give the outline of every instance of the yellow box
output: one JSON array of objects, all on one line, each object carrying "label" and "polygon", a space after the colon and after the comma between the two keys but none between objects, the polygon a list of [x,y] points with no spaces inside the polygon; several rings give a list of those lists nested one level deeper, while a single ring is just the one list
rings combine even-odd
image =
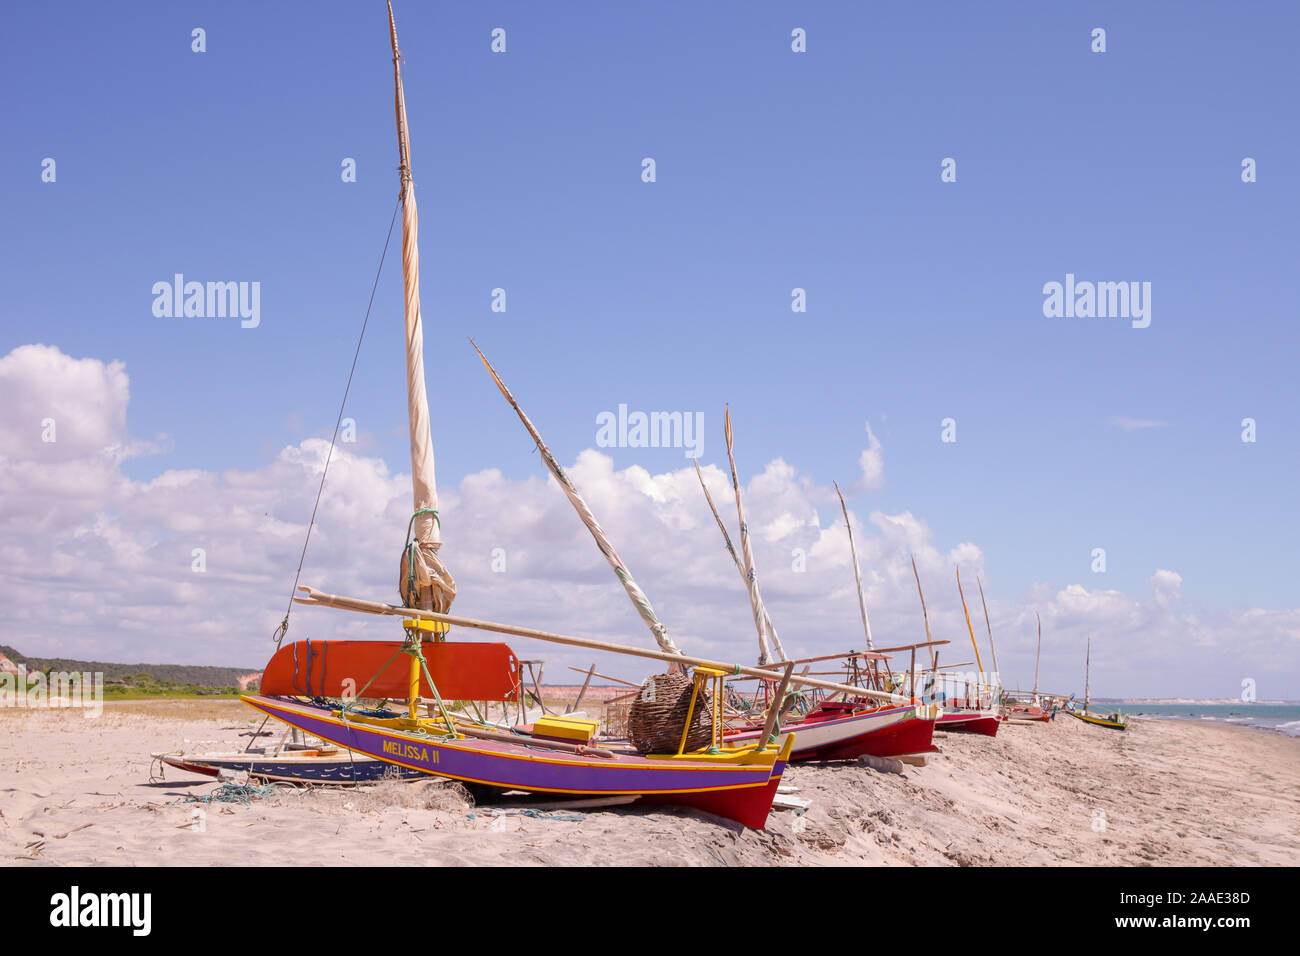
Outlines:
[{"label": "yellow box", "polygon": [[533,723],[533,734],[537,736],[583,744],[589,744],[595,736],[599,725],[597,721],[559,716],[543,716]]}]

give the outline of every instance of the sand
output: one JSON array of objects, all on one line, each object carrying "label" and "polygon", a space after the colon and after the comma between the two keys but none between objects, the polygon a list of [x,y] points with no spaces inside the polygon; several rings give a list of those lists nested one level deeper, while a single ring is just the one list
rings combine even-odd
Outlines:
[{"label": "sand", "polygon": [[684,809],[640,808],[529,816],[472,805],[458,788],[435,780],[352,790],[326,788],[279,793],[241,805],[185,802],[212,792],[216,782],[168,768],[165,781],[150,783],[151,750],[228,750],[244,746],[254,718],[238,701],[112,702],[92,721],[76,710],[0,710],[0,859],[7,865],[255,865],[259,864],[598,865],[1270,865],[1300,865],[1300,738],[1207,723],[1134,719],[1126,733],[1095,729],[1065,716],[1043,726],[1003,726],[996,738],[936,733],[942,752],[898,775],[851,764],[794,764],[783,780],[812,805],[804,812],[774,811],[762,833]]}]

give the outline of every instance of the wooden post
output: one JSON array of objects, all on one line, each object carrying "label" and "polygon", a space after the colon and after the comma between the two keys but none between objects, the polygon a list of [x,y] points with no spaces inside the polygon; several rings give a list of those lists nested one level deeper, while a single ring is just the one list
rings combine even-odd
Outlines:
[{"label": "wooden post", "polygon": [[909,669],[909,675],[911,684],[910,691],[910,696],[915,700],[915,675],[916,657],[915,648],[913,647],[911,654],[911,663]]},{"label": "wooden post", "polygon": [[576,699],[572,705],[565,710],[566,714],[572,713],[576,711],[586,693],[591,679],[595,672],[596,665],[594,662],[587,674],[587,675]]},{"label": "wooden post", "polygon": [[420,661],[413,653],[410,657],[409,672],[409,693],[408,714],[411,719],[415,719],[418,715],[417,711],[420,695]]},{"label": "wooden post", "polygon": [[794,663],[790,662],[786,665],[784,673],[775,695],[768,707],[767,717],[762,735],[759,740],[757,749],[761,750],[766,747],[777,723],[780,701],[783,701],[794,669]]}]

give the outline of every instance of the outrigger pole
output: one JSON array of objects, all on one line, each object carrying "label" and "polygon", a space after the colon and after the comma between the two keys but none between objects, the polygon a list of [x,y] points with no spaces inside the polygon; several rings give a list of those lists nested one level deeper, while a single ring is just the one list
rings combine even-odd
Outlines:
[{"label": "outrigger pole", "polygon": [[[570,646],[599,650],[690,666],[719,669],[729,675],[757,677],[774,682],[780,682],[783,676],[769,668],[728,663],[682,654],[675,654],[591,639],[558,634],[521,626],[490,622],[430,611],[329,594],[301,585],[298,590],[306,593],[307,597],[295,597],[295,602],[306,605],[331,607],[365,613],[432,621],[448,625],[488,631]],[[789,679],[790,684],[811,687],[899,704],[911,703],[909,698],[871,690],[856,686],[825,681],[801,675],[792,675]]]}]

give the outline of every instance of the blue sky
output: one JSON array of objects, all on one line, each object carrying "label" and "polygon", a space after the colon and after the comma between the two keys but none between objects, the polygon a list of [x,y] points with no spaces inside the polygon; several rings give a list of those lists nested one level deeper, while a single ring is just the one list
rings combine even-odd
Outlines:
[{"label": "blue sky", "polygon": [[[1155,568],[1176,568],[1189,606],[1211,610],[1296,607],[1296,252],[1294,9],[1281,4],[505,4],[423,4],[397,3],[420,213],[424,311],[440,482],[495,466],[511,479],[537,474],[536,458],[465,341],[474,335],[564,462],[594,444],[596,414],[619,406],[705,412],[705,462],[722,462],[721,406],[737,415],[740,472],[753,475],[779,455],[819,485],[853,480],[869,422],[888,461],[886,484],[850,502],[857,509],[922,515],[943,548],[976,541],[985,553],[989,586],[1010,600],[1041,581],[1144,593]],[[171,450],[123,466],[137,480],[171,469],[257,469],[288,445],[331,428],[398,186],[384,3],[58,4],[7,8],[0,40],[3,115],[0,352],[40,341],[73,356],[123,361],[131,379],[130,434],[171,436]],[[388,258],[349,406],[373,453],[406,469],[398,256]],[[154,318],[150,287],[179,271],[191,279],[260,281],[262,324],[246,331],[233,319]],[[1069,273],[1082,279],[1152,283],[1152,323],[1043,317],[1043,285]],[[682,468],[681,450],[611,449],[616,467]],[[1089,572],[1092,548],[1107,548],[1107,575]],[[791,288],[807,289],[808,312],[791,313]],[[507,53],[489,52],[492,28],[507,30]],[[489,311],[492,288],[506,288],[508,312]],[[792,28],[807,29],[807,53],[790,52]],[[357,160],[358,182],[340,182],[342,158]],[[940,183],[942,158],[956,158],[957,182]],[[1258,442],[1240,441],[1242,418],[1258,421]],[[1258,161],[1258,182],[1241,182],[1242,158]],[[940,442],[941,419],[956,419],[958,441]],[[40,181],[42,158],[57,160],[57,183]],[[1107,30],[1107,52],[1090,52],[1092,28]],[[191,52],[191,28],[206,29],[207,52]],[[642,157],[656,159],[657,182],[641,182]],[[1162,423],[1125,430],[1117,418]]]}]

